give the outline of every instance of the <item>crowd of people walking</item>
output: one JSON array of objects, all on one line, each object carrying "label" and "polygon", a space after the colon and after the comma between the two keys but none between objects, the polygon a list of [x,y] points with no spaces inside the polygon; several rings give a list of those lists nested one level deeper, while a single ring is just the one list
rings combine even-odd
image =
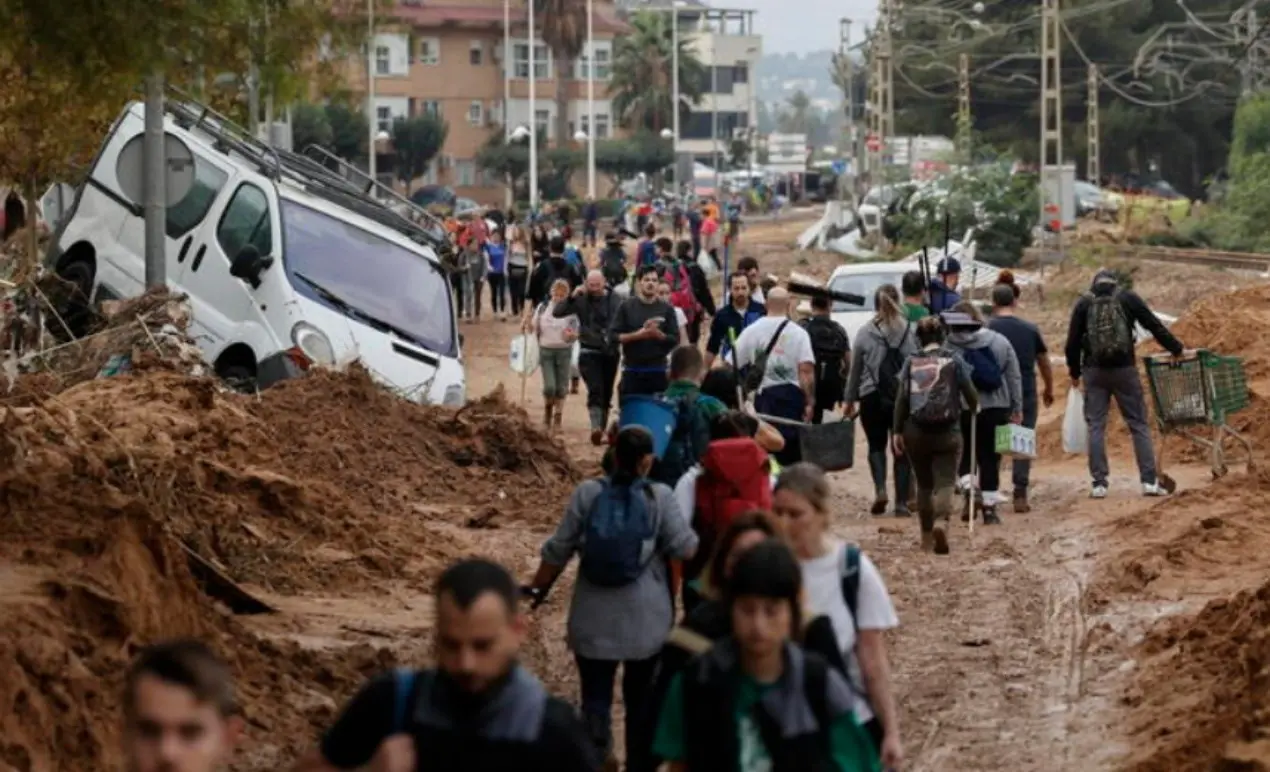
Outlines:
[{"label": "crowd of people walking", "polygon": [[[1054,375],[1040,328],[1020,316],[1018,284],[1007,270],[991,290],[989,310],[959,295],[959,262],[941,259],[930,281],[917,270],[875,291],[873,318],[851,340],[830,316],[830,296],[813,296],[809,317],[795,322],[789,290],[760,284],[758,261],[746,256],[726,282],[726,301],[716,308],[693,242],[659,237],[652,226],[630,255],[614,231],[590,266],[575,253],[568,227],[518,226],[512,217],[499,231],[456,237],[461,253],[480,258],[480,271],[457,270],[456,295],[478,319],[482,286],[489,283],[494,314],[510,313],[540,344],[545,426],[557,431],[576,368],[585,387],[592,443],[607,446],[602,475],[577,485],[523,585],[505,567],[474,557],[445,569],[435,584],[434,667],[386,672],[367,681],[296,768],[297,772],[545,769],[579,772],[618,768],[618,736],[628,772],[877,771],[902,769],[906,752],[885,634],[900,624],[881,569],[860,547],[834,536],[835,505],[826,471],[802,459],[798,431],[837,410],[860,423],[865,436],[874,516],[918,516],[919,549],[947,556],[955,496],[963,495],[962,520],[1002,521],[1000,427],[1035,429],[1039,407],[1054,401]],[[226,665],[199,642],[176,642],[145,649],[124,681],[128,750],[138,772],[209,772],[227,761],[240,728]],[[1114,397],[1133,435],[1143,495],[1160,496],[1141,384],[1133,364],[1133,325],[1140,324],[1176,357],[1184,350],[1137,295],[1102,271],[1074,307],[1065,351],[1073,388],[1085,388],[1092,498],[1109,493],[1104,424]],[[519,661],[531,611],[544,603],[575,557],[579,565],[568,600],[566,640],[579,680],[579,710],[551,694]],[[612,418],[615,400],[651,398],[674,408],[668,430]],[[1013,513],[1029,512],[1030,463],[1019,456],[1011,474]],[[613,707],[619,676],[624,726],[615,733]],[[595,222],[586,221],[583,238],[598,247]]]}]

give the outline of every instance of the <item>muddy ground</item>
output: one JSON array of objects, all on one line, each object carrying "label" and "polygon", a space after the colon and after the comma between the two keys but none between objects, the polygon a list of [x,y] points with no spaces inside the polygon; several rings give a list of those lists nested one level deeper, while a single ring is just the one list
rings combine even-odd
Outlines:
[{"label": "muddy ground", "polygon": [[[521,384],[505,365],[513,323],[489,320],[464,326],[470,395],[504,391],[459,417],[391,405],[359,378],[335,378],[248,400],[215,394],[181,380],[81,384],[77,393],[22,398],[44,412],[5,415],[8,442],[0,477],[8,537],[0,548],[0,662],[0,770],[115,769],[118,669],[134,645],[174,633],[207,636],[231,657],[245,692],[250,730],[237,770],[278,770],[307,745],[366,674],[397,662],[426,662],[431,620],[430,581],[444,561],[466,554],[491,555],[527,579],[574,478],[594,468],[597,454],[587,441],[584,396],[570,398],[561,442],[525,427],[519,415]],[[1231,476],[1213,485],[1208,467],[1194,454],[1168,466],[1184,492],[1165,503],[1140,498],[1126,442],[1113,443],[1112,496],[1090,502],[1083,459],[1049,451],[1033,470],[1033,514],[1004,514],[1004,526],[955,532],[951,557],[918,553],[915,521],[867,516],[868,475],[862,468],[834,475],[838,532],[861,543],[882,569],[903,622],[890,641],[909,770],[1156,770],[1261,769],[1270,597],[1270,522],[1263,513],[1270,479],[1233,463]],[[1180,315],[1192,301],[1261,281],[1203,269],[1148,266],[1138,273],[1138,289],[1161,311]],[[555,690],[573,695],[577,685],[562,637],[570,579],[566,575],[549,603],[535,613],[527,661]],[[198,592],[183,566],[173,536],[207,556],[278,610],[272,614],[235,615]],[[765,271],[827,274],[837,258],[789,248],[804,222],[756,225],[743,251],[758,255]],[[1056,352],[1066,308],[1095,266],[1072,266],[1048,273],[1044,304],[1030,289],[1023,312],[1041,322]],[[1253,391],[1261,396],[1270,357],[1205,316],[1185,330],[1194,343],[1249,356]],[[529,381],[523,408],[532,422],[541,414],[536,381]],[[1222,302],[1259,311],[1257,291]],[[1040,418],[1050,432],[1060,418],[1061,400]],[[1261,318],[1249,309],[1236,331]],[[127,405],[146,410],[146,424]]]}]

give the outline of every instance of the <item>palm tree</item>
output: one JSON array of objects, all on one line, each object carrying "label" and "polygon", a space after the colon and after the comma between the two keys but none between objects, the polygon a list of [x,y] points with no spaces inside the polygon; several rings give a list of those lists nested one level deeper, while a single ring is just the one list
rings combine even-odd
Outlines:
[{"label": "palm tree", "polygon": [[[664,13],[644,11],[635,14],[630,18],[631,33],[617,39],[609,91],[616,117],[625,127],[658,132],[673,125],[673,32],[670,15]],[[707,80],[707,70],[691,49],[685,35],[679,36],[679,58],[680,116],[701,101],[703,87]]]},{"label": "palm tree", "polygon": [[784,116],[785,129],[792,133],[809,133],[810,121],[811,99],[800,89],[789,98],[787,106],[789,111]]},{"label": "palm tree", "polygon": [[549,47],[556,62],[555,97],[556,109],[556,146],[564,146],[571,138],[568,129],[568,83],[572,78],[573,65],[585,46],[586,40],[586,13],[585,0],[534,0],[537,17],[543,21],[540,33],[545,44]]}]

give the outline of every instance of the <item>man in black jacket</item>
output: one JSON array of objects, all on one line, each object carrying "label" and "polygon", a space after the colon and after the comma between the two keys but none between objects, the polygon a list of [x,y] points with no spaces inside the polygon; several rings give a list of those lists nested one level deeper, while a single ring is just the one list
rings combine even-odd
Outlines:
[{"label": "man in black jacket", "polygon": [[1089,438],[1089,466],[1092,479],[1091,498],[1106,498],[1108,491],[1109,466],[1105,444],[1106,424],[1113,395],[1132,436],[1134,449],[1144,496],[1163,496],[1168,492],[1159,485],[1145,397],[1134,359],[1134,324],[1139,324],[1176,358],[1184,352],[1184,345],[1173,336],[1140,296],[1129,290],[1119,288],[1116,275],[1105,269],[1096,274],[1090,291],[1077,300],[1071,316],[1066,347],[1066,360],[1073,388],[1085,387],[1085,413]]},{"label": "man in black jacket", "polygon": [[549,299],[551,285],[558,279],[565,279],[573,290],[582,285],[583,279],[578,270],[568,263],[565,257],[565,239],[558,235],[551,238],[549,244],[549,258],[537,264],[530,276],[526,296],[527,301],[525,308],[526,319],[541,304]]},{"label": "man in black jacket", "polygon": [[611,404],[619,359],[617,348],[608,338],[608,331],[622,301],[606,284],[604,275],[599,269],[588,272],[584,285],[577,288],[565,302],[557,305],[553,312],[556,317],[565,317],[576,314],[580,321],[578,370],[587,388],[587,404],[591,429],[591,441],[595,446],[601,444]]}]

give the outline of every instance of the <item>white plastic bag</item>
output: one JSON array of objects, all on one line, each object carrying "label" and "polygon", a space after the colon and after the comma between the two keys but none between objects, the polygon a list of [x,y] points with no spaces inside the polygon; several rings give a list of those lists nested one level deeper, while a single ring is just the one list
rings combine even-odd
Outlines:
[{"label": "white plastic bag", "polygon": [[535,336],[522,334],[512,339],[510,347],[509,364],[513,372],[522,375],[529,376],[536,372],[539,366],[539,346]]},{"label": "white plastic bag", "polygon": [[1065,453],[1084,454],[1088,452],[1088,430],[1084,414],[1084,395],[1078,388],[1071,388],[1068,393],[1062,428],[1062,437],[1063,449]]},{"label": "white plastic bag", "polygon": [[572,347],[571,358],[571,377],[579,377],[580,375],[579,369],[580,351],[580,342],[575,341]]},{"label": "white plastic bag", "polygon": [[720,271],[714,260],[707,251],[703,250],[698,253],[697,264],[702,270],[707,280],[711,280],[718,275]]}]

